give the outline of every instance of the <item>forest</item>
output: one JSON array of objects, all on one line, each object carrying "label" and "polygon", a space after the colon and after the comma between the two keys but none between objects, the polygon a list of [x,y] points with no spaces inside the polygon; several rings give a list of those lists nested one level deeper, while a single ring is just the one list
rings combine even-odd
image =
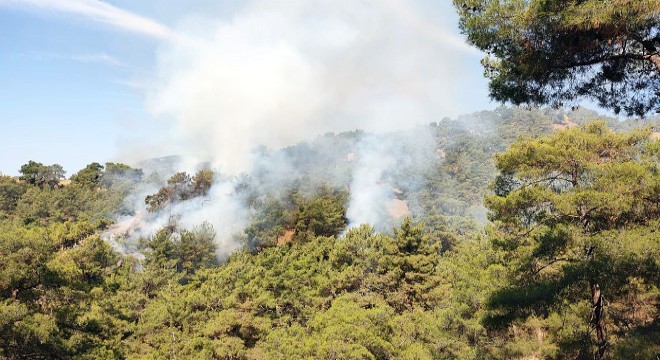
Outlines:
[{"label": "forest", "polygon": [[[183,155],[143,160],[134,164],[93,162],[69,175],[61,165],[28,158],[14,176],[0,175],[0,359],[656,359],[660,358],[660,4],[655,0],[524,0],[453,0],[461,31],[472,49],[480,50],[490,98],[501,103],[500,107],[389,132],[344,131],[309,135],[309,140],[275,150],[255,143],[250,166],[238,174],[220,172],[211,159],[187,158]],[[118,17],[129,16],[130,32],[146,24],[149,36],[187,40],[160,24],[104,2],[67,3],[65,9],[117,26]],[[258,93],[275,113],[291,103]],[[172,92],[166,99],[210,97],[207,92]],[[232,109],[244,106],[225,91]],[[584,107],[585,103],[609,112],[605,115]],[[416,87],[413,82],[399,85],[412,93]],[[207,112],[186,105],[201,118]],[[371,56],[398,56],[391,50]],[[167,64],[186,64],[176,56]]]},{"label": "forest", "polygon": [[[376,135],[359,131],[324,135],[305,143],[278,150],[261,149],[265,164],[284,157],[298,170],[277,172],[267,164],[233,178],[201,164],[194,173],[175,171],[174,159],[154,159],[137,168],[118,163],[92,163],[65,179],[65,170],[57,164],[46,165],[31,160],[20,168],[20,177],[2,176],[0,186],[0,357],[12,359],[62,358],[147,359],[175,358],[242,359],[312,358],[325,359],[591,359],[601,348],[599,341],[608,342],[603,355],[617,358],[654,359],[660,352],[658,320],[660,261],[660,145],[655,118],[619,120],[584,109],[501,107],[398,132]],[[364,142],[387,144],[394,162],[376,180],[387,189],[389,203],[406,204],[402,212],[384,211],[377,224],[352,224],[346,212],[359,189],[354,179]],[[247,220],[241,229],[232,233],[230,251],[217,241],[222,229],[208,221],[188,225],[176,206],[212,202],[216,184],[231,184],[230,193],[243,207]],[[152,232],[116,227],[123,219],[135,217],[137,211],[146,215],[145,223],[167,213],[165,222]],[[430,142],[419,146],[421,133],[430,134]],[[148,193],[135,201],[136,189],[150,189]]]}]

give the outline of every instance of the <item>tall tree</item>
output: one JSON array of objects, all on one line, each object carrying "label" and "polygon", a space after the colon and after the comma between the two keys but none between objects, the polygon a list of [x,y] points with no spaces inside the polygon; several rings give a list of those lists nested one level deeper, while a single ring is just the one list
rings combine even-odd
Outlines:
[{"label": "tall tree", "polygon": [[167,185],[161,187],[157,193],[149,195],[145,198],[145,204],[149,205],[148,209],[151,213],[159,210],[168,204],[184,200],[190,198],[190,191],[192,180],[190,176],[185,172],[179,172],[171,176],[167,181]]},{"label": "tall tree", "polygon": [[199,196],[206,196],[213,184],[215,175],[213,170],[207,169],[202,169],[195,174],[192,179],[192,197]]},{"label": "tall tree", "polygon": [[26,164],[22,165],[19,171],[22,174],[19,178],[30,184],[36,185],[42,188],[46,186],[54,188],[58,185],[60,180],[64,178],[65,172],[61,165],[57,164],[46,166],[40,163],[31,160]]},{"label": "tall tree", "polygon": [[660,112],[660,1],[656,0],[498,0],[453,0],[460,16],[460,27],[470,43],[488,54],[482,62],[485,68],[485,74],[490,80],[490,95],[494,100],[517,103],[564,105],[585,97],[597,101],[602,107],[632,115],[642,116],[653,111]]},{"label": "tall tree", "polygon": [[94,162],[89,164],[83,169],[78,172],[71,177],[72,181],[84,187],[93,188],[98,186],[102,180],[104,167],[100,163]]},{"label": "tall tree", "polygon": [[[613,325],[624,335],[627,329],[649,325],[631,315],[624,301],[657,285],[660,266],[660,239],[656,233],[660,224],[660,168],[657,155],[657,142],[649,142],[650,130],[640,130],[627,134],[611,132],[601,121],[563,131],[550,137],[522,140],[514,144],[505,152],[496,156],[496,164],[501,173],[495,184],[495,195],[486,197],[486,205],[499,231],[496,244],[509,251],[509,260],[515,268],[511,286],[500,291],[491,298],[490,305],[493,310],[491,324],[505,325],[516,318],[546,315],[564,304],[589,300],[591,312],[588,328],[595,334],[596,357],[601,358],[609,345],[606,320],[607,304],[622,309]],[[639,288],[629,285],[635,283],[641,284]],[[657,316],[657,310],[651,310]]]},{"label": "tall tree", "polygon": [[337,191],[333,193],[322,194],[311,199],[302,201],[294,218],[294,228],[296,233],[295,238],[299,240],[305,240],[315,236],[336,236],[344,229],[347,223],[344,206],[347,197],[346,193]]}]

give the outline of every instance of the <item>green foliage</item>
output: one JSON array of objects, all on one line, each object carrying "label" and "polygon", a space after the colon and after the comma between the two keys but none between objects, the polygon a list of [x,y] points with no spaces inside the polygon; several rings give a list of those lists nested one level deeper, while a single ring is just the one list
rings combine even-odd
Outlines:
[{"label": "green foliage", "polygon": [[20,179],[30,184],[39,186],[41,188],[47,187],[54,188],[59,185],[60,180],[64,178],[65,172],[60,164],[55,164],[47,166],[31,160],[26,164],[22,165],[19,171],[21,174]]},{"label": "green foliage", "polygon": [[345,204],[348,198],[347,193],[337,192],[333,192],[319,195],[308,200],[303,200],[300,204],[293,220],[296,239],[300,240],[316,236],[336,236],[346,227],[347,221],[345,214]]},{"label": "green foliage", "polygon": [[66,186],[58,189],[31,187],[20,197],[13,215],[20,219],[26,224],[46,225],[53,222],[75,221],[80,220],[98,221],[102,219],[108,219],[110,215],[120,210],[123,204],[123,200],[126,193],[118,189],[102,190],[75,186]]},{"label": "green foliage", "polygon": [[[409,139],[393,145],[404,154],[382,180],[398,190],[396,199],[409,202],[411,214],[390,231],[376,232],[369,224],[346,230],[345,209],[351,170],[356,165],[347,154],[355,150],[363,132],[327,134],[311,142],[264,155],[289,157],[299,171],[283,175],[268,167],[236,179],[233,191],[251,213],[250,223],[244,230],[247,244],[219,264],[213,228],[207,223],[187,230],[174,224],[141,239],[134,254],[119,254],[100,237],[116,214],[130,214],[128,193],[143,182],[163,184],[163,179],[142,179],[142,172],[122,164],[91,164],[73,176],[71,185],[31,186],[26,179],[0,178],[0,358],[101,358],[106,359],[215,358],[256,359],[289,358],[436,359],[591,358],[594,336],[591,284],[598,284],[606,300],[607,352],[611,358],[652,357],[657,354],[660,250],[658,207],[660,145],[649,138],[649,128],[620,134],[599,123],[583,125],[591,112],[544,109],[499,108],[429,125],[422,129],[435,135],[427,153],[415,155]],[[216,175],[204,169],[193,176],[179,172],[165,184],[166,194],[157,208],[208,195]],[[607,119],[607,125],[627,131],[641,122]],[[483,195],[494,223],[486,225]],[[43,169],[34,161],[28,168]]]},{"label": "green foliage", "polygon": [[660,5],[657,0],[617,0],[609,1],[593,0],[577,1],[549,0],[533,0],[529,1],[453,0],[460,17],[459,26],[471,44],[488,53],[482,62],[485,68],[485,75],[490,81],[490,94],[493,99],[518,104],[540,104],[561,105],[585,97],[598,102],[600,106],[628,114],[641,116],[660,110],[660,81],[660,37],[658,37]]},{"label": "green foliage", "polygon": [[104,167],[98,163],[94,162],[94,163],[89,164],[83,169],[78,172],[71,177],[72,182],[76,183],[84,187],[93,188],[97,186],[101,183],[103,175],[103,171]]},{"label": "green foliage", "polygon": [[12,213],[15,209],[21,196],[27,191],[25,184],[18,181],[15,178],[7,176],[0,176],[0,219],[8,214]]},{"label": "green foliage", "polygon": [[[637,328],[652,327],[649,317],[637,317],[628,307],[647,293],[657,291],[660,250],[660,238],[656,233],[660,216],[660,188],[659,163],[648,149],[650,131],[641,128],[628,134],[612,132],[600,121],[537,139],[522,139],[495,159],[501,174],[495,184],[495,195],[486,197],[486,204],[490,211],[489,217],[495,224],[494,243],[507,251],[507,257],[513,269],[511,284],[494,293],[489,300],[490,313],[484,322],[491,328],[506,328],[515,332],[517,328],[527,328],[532,320],[537,321],[535,327],[546,339],[540,348],[512,351],[505,356],[530,356],[533,352],[539,356],[571,357],[592,352],[589,337],[580,332],[562,332],[560,326],[553,329],[546,323],[556,316],[566,316],[567,306],[593,306],[594,312],[598,309],[598,299],[603,296],[612,312],[611,325],[589,319],[589,310],[572,319],[578,328],[599,330],[606,326],[610,328],[610,340],[599,333],[597,341],[599,356],[613,343],[625,338]],[[654,316],[658,313],[649,307],[645,307]]]},{"label": "green foliage", "polygon": [[199,269],[212,267],[218,265],[217,261],[215,239],[215,232],[210,224],[204,223],[190,231],[182,231],[178,240],[179,268],[187,273],[193,273]]},{"label": "green foliage", "polygon": [[113,352],[106,349],[103,343],[111,333],[95,317],[98,306],[93,305],[105,285],[105,278],[110,274],[118,257],[103,240],[90,234],[92,229],[87,223],[74,224],[58,224],[45,228],[28,228],[4,224],[0,236],[0,275],[0,330],[3,335],[0,339],[0,356],[11,358],[60,358],[100,356],[113,357]]},{"label": "green foliage", "polygon": [[105,165],[105,170],[103,178],[103,182],[108,186],[112,184],[115,181],[122,179],[129,179],[135,182],[141,180],[143,173],[141,169],[134,169],[125,164],[119,163],[106,162]]},{"label": "green foliage", "polygon": [[215,237],[215,233],[211,225],[207,223],[203,224],[191,230],[178,230],[174,227],[163,228],[153,236],[140,240],[140,247],[145,253],[145,260],[144,265],[147,270],[151,269],[191,274],[200,269],[211,267],[217,265],[217,261],[215,245],[214,241]]},{"label": "green foliage", "polygon": [[251,222],[244,231],[247,237],[247,241],[246,245],[251,249],[259,247],[273,246],[276,244],[278,236],[282,235],[287,227],[291,227],[293,220],[293,210],[288,209],[282,201],[274,198],[270,198],[262,201],[258,206]]},{"label": "green foliage", "polygon": [[167,185],[161,187],[157,193],[149,195],[145,198],[145,202],[148,206],[148,211],[153,212],[157,211],[170,204],[175,203],[197,197],[207,195],[213,183],[214,174],[212,170],[204,169],[196,173],[194,177],[190,177],[187,173],[183,172],[174,173],[167,181]]},{"label": "green foliage", "polygon": [[129,349],[142,357],[160,357],[172,354],[187,358],[199,356],[222,358],[356,358],[374,359],[427,357],[472,359],[478,357],[475,345],[484,339],[485,332],[474,315],[479,312],[485,295],[493,285],[489,277],[496,272],[489,265],[490,250],[474,243],[479,251],[443,258],[438,255],[439,249],[432,239],[427,238],[422,227],[407,220],[394,237],[376,234],[367,226],[349,230],[343,238],[312,237],[306,242],[269,248],[257,253],[240,252],[232,255],[224,265],[195,273],[185,285],[163,285],[157,295],[148,302],[135,332],[129,339]]},{"label": "green foliage", "polygon": [[214,182],[215,173],[209,169],[202,169],[195,174],[192,179],[192,197],[201,196],[206,196],[208,193]]}]

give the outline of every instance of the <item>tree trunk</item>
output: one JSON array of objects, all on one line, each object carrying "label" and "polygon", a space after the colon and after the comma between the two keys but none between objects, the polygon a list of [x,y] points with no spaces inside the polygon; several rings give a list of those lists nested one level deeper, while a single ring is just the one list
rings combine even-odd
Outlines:
[{"label": "tree trunk", "polygon": [[594,358],[597,359],[601,359],[604,355],[608,344],[607,339],[605,325],[604,298],[602,294],[598,283],[592,283],[591,288],[593,311],[591,324],[592,323],[596,331],[597,343],[598,348]]}]

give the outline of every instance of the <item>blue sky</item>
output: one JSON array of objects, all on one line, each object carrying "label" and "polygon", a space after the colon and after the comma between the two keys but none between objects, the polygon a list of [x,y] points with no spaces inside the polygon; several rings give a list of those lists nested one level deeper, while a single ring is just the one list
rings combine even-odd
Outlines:
[{"label": "blue sky", "polygon": [[[21,164],[33,160],[47,164],[60,163],[70,176],[88,163],[140,158],[141,144],[150,143],[160,149],[159,155],[176,152],[178,148],[167,149],[159,145],[170,143],[169,138],[192,120],[178,108],[171,111],[158,109],[169,107],[149,98],[161,99],[159,86],[164,83],[170,87],[180,79],[179,73],[164,65],[178,58],[179,48],[169,45],[178,38],[204,32],[204,27],[194,25],[218,22],[230,27],[233,16],[260,6],[253,1],[117,1],[75,0],[0,0],[0,123],[2,127],[0,134],[0,173],[16,175]],[[465,49],[451,54],[453,61],[461,63],[460,86],[454,85],[456,94],[447,116],[494,107],[487,99],[485,82],[479,62],[480,54]],[[448,1],[442,5],[429,1],[409,1],[428,20],[421,24],[417,16],[414,20],[425,32],[444,31],[458,39],[457,18]],[[197,57],[185,64],[197,63],[207,52],[195,52]],[[443,57],[439,56],[436,64],[443,66]],[[262,12],[274,11],[271,6]],[[229,29],[239,32],[243,27]],[[130,156],[134,148],[138,155]],[[219,116],[226,114],[219,109]],[[182,28],[194,30],[184,32]],[[423,59],[427,62],[437,59]]]}]

